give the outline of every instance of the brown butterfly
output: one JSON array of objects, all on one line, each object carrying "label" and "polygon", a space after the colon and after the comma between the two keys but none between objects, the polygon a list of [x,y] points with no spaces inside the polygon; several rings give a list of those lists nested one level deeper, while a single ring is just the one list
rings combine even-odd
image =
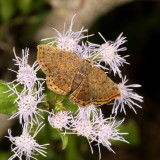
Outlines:
[{"label": "brown butterfly", "polygon": [[46,75],[46,82],[49,89],[58,94],[63,95],[69,95],[70,100],[76,103],[80,106],[83,107],[87,106],[91,104],[104,104],[109,102],[117,97],[119,97],[120,93],[116,83],[113,82],[106,74],[103,70],[95,66],[91,65],[89,61],[81,59],[79,56],[71,52],[62,50],[50,45],[44,44],[40,44],[42,45],[38,45],[38,52],[37,59],[40,66],[42,70]]}]

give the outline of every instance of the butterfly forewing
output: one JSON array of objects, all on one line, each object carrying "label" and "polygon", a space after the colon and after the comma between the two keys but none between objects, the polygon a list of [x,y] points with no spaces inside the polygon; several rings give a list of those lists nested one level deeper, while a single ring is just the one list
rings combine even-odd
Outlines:
[{"label": "butterfly forewing", "polygon": [[71,89],[73,78],[74,80],[75,75],[77,72],[78,67],[77,63],[81,64],[82,62],[82,60],[76,55],[70,52],[68,52],[58,49],[55,47],[48,45],[39,45],[38,48],[38,63],[39,63],[42,70],[46,75],[47,83],[48,88],[55,92],[55,93],[65,95],[69,93]]}]

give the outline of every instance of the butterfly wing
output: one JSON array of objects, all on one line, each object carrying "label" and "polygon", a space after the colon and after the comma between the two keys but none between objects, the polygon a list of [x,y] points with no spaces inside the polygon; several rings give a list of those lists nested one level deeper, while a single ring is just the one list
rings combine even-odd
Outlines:
[{"label": "butterfly wing", "polygon": [[50,45],[42,44],[37,47],[38,49],[37,59],[40,66],[42,70],[46,75],[47,83],[48,88],[54,92],[58,94],[65,95],[69,93],[71,89],[72,83],[73,80],[76,74],[80,64],[81,64],[83,60],[78,57],[78,56],[71,52],[64,51],[56,48],[56,47]]},{"label": "butterfly wing", "polygon": [[[80,84],[79,82],[79,87],[70,95],[70,99],[76,103],[77,103],[82,107],[84,107],[94,103],[95,104],[104,104],[109,102],[119,96],[120,92],[118,88],[116,83],[115,83],[108,77],[104,71],[99,68],[92,65],[88,63],[83,63],[80,70],[79,71],[79,79],[82,79],[81,82]],[[81,74],[81,78],[80,77]]]},{"label": "butterfly wing", "polygon": [[89,82],[90,94],[91,95],[92,103],[97,104],[103,104],[107,103],[111,101],[120,95],[120,92],[117,86],[117,84],[112,81],[107,75],[104,71],[97,67],[93,66],[89,73],[88,78]]},{"label": "butterfly wing", "polygon": [[69,98],[70,98],[70,100],[78,104],[79,106],[84,107],[92,103],[90,94],[89,87],[88,79],[85,75],[83,78],[83,79],[80,84],[78,88],[71,94]]}]

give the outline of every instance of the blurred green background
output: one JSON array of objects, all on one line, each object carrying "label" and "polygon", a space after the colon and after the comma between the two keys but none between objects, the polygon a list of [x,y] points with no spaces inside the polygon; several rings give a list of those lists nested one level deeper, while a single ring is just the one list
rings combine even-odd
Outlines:
[{"label": "blurred green background", "polygon": [[[101,146],[102,160],[143,160],[160,160],[160,85],[159,66],[160,62],[159,58],[160,52],[160,1],[132,1],[132,2],[119,5],[110,10],[95,20],[89,27],[89,33],[96,35],[88,39],[92,42],[99,43],[103,43],[102,39],[97,35],[99,31],[108,40],[115,40],[122,31],[128,41],[125,44],[128,50],[122,53],[124,55],[128,54],[131,56],[126,59],[131,65],[125,65],[122,69],[123,75],[127,75],[130,84],[137,83],[142,85],[142,88],[134,90],[144,97],[143,109],[136,109],[138,114],[134,114],[132,110],[127,109],[127,114],[125,122],[121,129],[122,132],[129,132],[129,135],[125,136],[125,137],[131,144],[117,143],[113,144],[113,149],[117,154],[110,153],[106,148],[102,147]],[[50,12],[54,11],[54,8],[50,6],[47,0],[15,0],[0,0],[0,79],[8,81],[14,80],[15,74],[7,71],[7,67],[14,69],[12,61],[13,57],[13,46],[15,46],[18,53],[20,53],[22,48],[29,47],[31,56],[31,62],[36,61],[36,45],[40,43],[40,40],[35,39],[38,29],[44,25],[46,19]],[[92,155],[87,141],[85,138],[74,135],[69,136],[69,141],[66,150],[61,149],[62,145],[61,140],[56,130],[52,130],[48,125],[42,131],[38,139],[40,143],[52,143],[48,148],[48,153],[47,158],[39,156],[38,160],[87,160],[98,160],[98,148],[93,143],[94,154]],[[0,138],[0,160],[7,160],[11,156],[10,147],[10,142],[5,138]],[[13,135],[18,135],[21,128],[16,121],[12,128],[13,130]],[[108,114],[108,108],[104,106],[102,110]],[[54,17],[50,20],[54,22]],[[119,118],[123,117],[122,113]],[[6,131],[4,135],[8,135]],[[0,132],[2,132],[1,127]]]}]

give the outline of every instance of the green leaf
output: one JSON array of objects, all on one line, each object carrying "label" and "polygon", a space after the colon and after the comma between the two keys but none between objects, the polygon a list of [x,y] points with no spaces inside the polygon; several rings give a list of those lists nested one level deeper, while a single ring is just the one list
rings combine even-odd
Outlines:
[{"label": "green leaf", "polygon": [[[69,141],[68,145],[67,145],[66,149],[67,153],[66,151],[66,158],[64,159],[69,160],[83,160],[82,156],[82,152],[85,153],[83,152],[87,153],[88,150],[87,150],[86,146],[84,148],[84,145],[86,145],[88,146],[88,144],[85,138],[80,136],[81,137],[77,137],[76,135],[68,135]],[[86,151],[81,151],[84,149]],[[83,143],[83,147],[82,145]],[[90,151],[89,152],[90,154]]]},{"label": "green leaf", "polygon": [[[0,159],[3,160],[7,159],[11,156],[10,153],[11,152],[2,151],[1,149]],[[5,144],[0,144],[3,145]]]},{"label": "green leaf", "polygon": [[56,103],[55,106],[55,111],[54,109],[55,113],[58,113],[60,111],[66,110],[66,109],[63,104],[64,103],[58,102],[60,103]]},{"label": "green leaf", "polygon": [[68,99],[64,99],[63,103],[63,107],[64,106],[69,110],[73,112],[76,112],[78,108],[77,104],[75,104]]},{"label": "green leaf", "polygon": [[123,128],[122,129],[123,132],[125,128],[125,131],[129,133],[126,137],[126,140],[131,144],[129,145],[136,146],[140,144],[140,135],[138,126],[135,120],[131,119],[127,121],[126,125],[123,126],[122,124]]},{"label": "green leaf", "polygon": [[46,95],[47,96],[46,99],[47,101],[51,107],[51,109],[54,105],[55,107],[55,104],[61,102],[68,97],[60,95],[59,95],[50,90],[46,88],[46,92],[47,90]]},{"label": "green leaf", "polygon": [[28,13],[32,10],[31,9],[32,0],[19,0],[18,2],[18,6],[21,12],[24,13]]},{"label": "green leaf", "polygon": [[59,132],[62,142],[62,147],[63,151],[67,146],[68,142],[68,135],[63,135],[60,133]]},{"label": "green leaf", "polygon": [[56,107],[56,112],[60,111],[61,110],[65,110],[65,109],[75,112],[78,108],[78,106],[72,102],[70,101],[68,96],[59,95],[55,93],[54,92],[49,90],[50,89],[45,89],[47,90],[46,94],[47,96],[46,100],[49,105],[50,105],[50,106],[52,110],[54,105],[54,110]]},{"label": "green leaf", "polygon": [[[6,93],[4,93],[4,92],[9,90],[8,86],[4,83],[7,83],[3,81],[0,81],[0,113],[7,114],[12,114],[16,112],[17,110],[17,104],[15,103],[14,102],[17,97],[17,96],[18,95],[14,94],[10,96],[9,96],[12,92],[10,91]],[[19,87],[16,87],[16,88],[18,91],[23,90]],[[10,84],[11,87],[14,85]]]},{"label": "green leaf", "polygon": [[9,21],[15,12],[16,8],[15,5],[15,1],[11,0],[1,0],[0,4],[1,2],[0,6],[1,4],[1,8],[0,11],[3,21],[7,22],[5,21]]},{"label": "green leaf", "polygon": [[[118,128],[120,133],[128,133],[127,135],[123,135],[123,136],[125,139],[126,140],[130,143],[129,144],[129,145],[134,146],[135,146],[139,145],[140,141],[139,129],[137,124],[134,120],[130,119],[130,120],[126,122],[121,124]],[[128,145],[128,144],[120,141],[113,141],[111,142],[112,144],[117,146],[118,145]]]}]

